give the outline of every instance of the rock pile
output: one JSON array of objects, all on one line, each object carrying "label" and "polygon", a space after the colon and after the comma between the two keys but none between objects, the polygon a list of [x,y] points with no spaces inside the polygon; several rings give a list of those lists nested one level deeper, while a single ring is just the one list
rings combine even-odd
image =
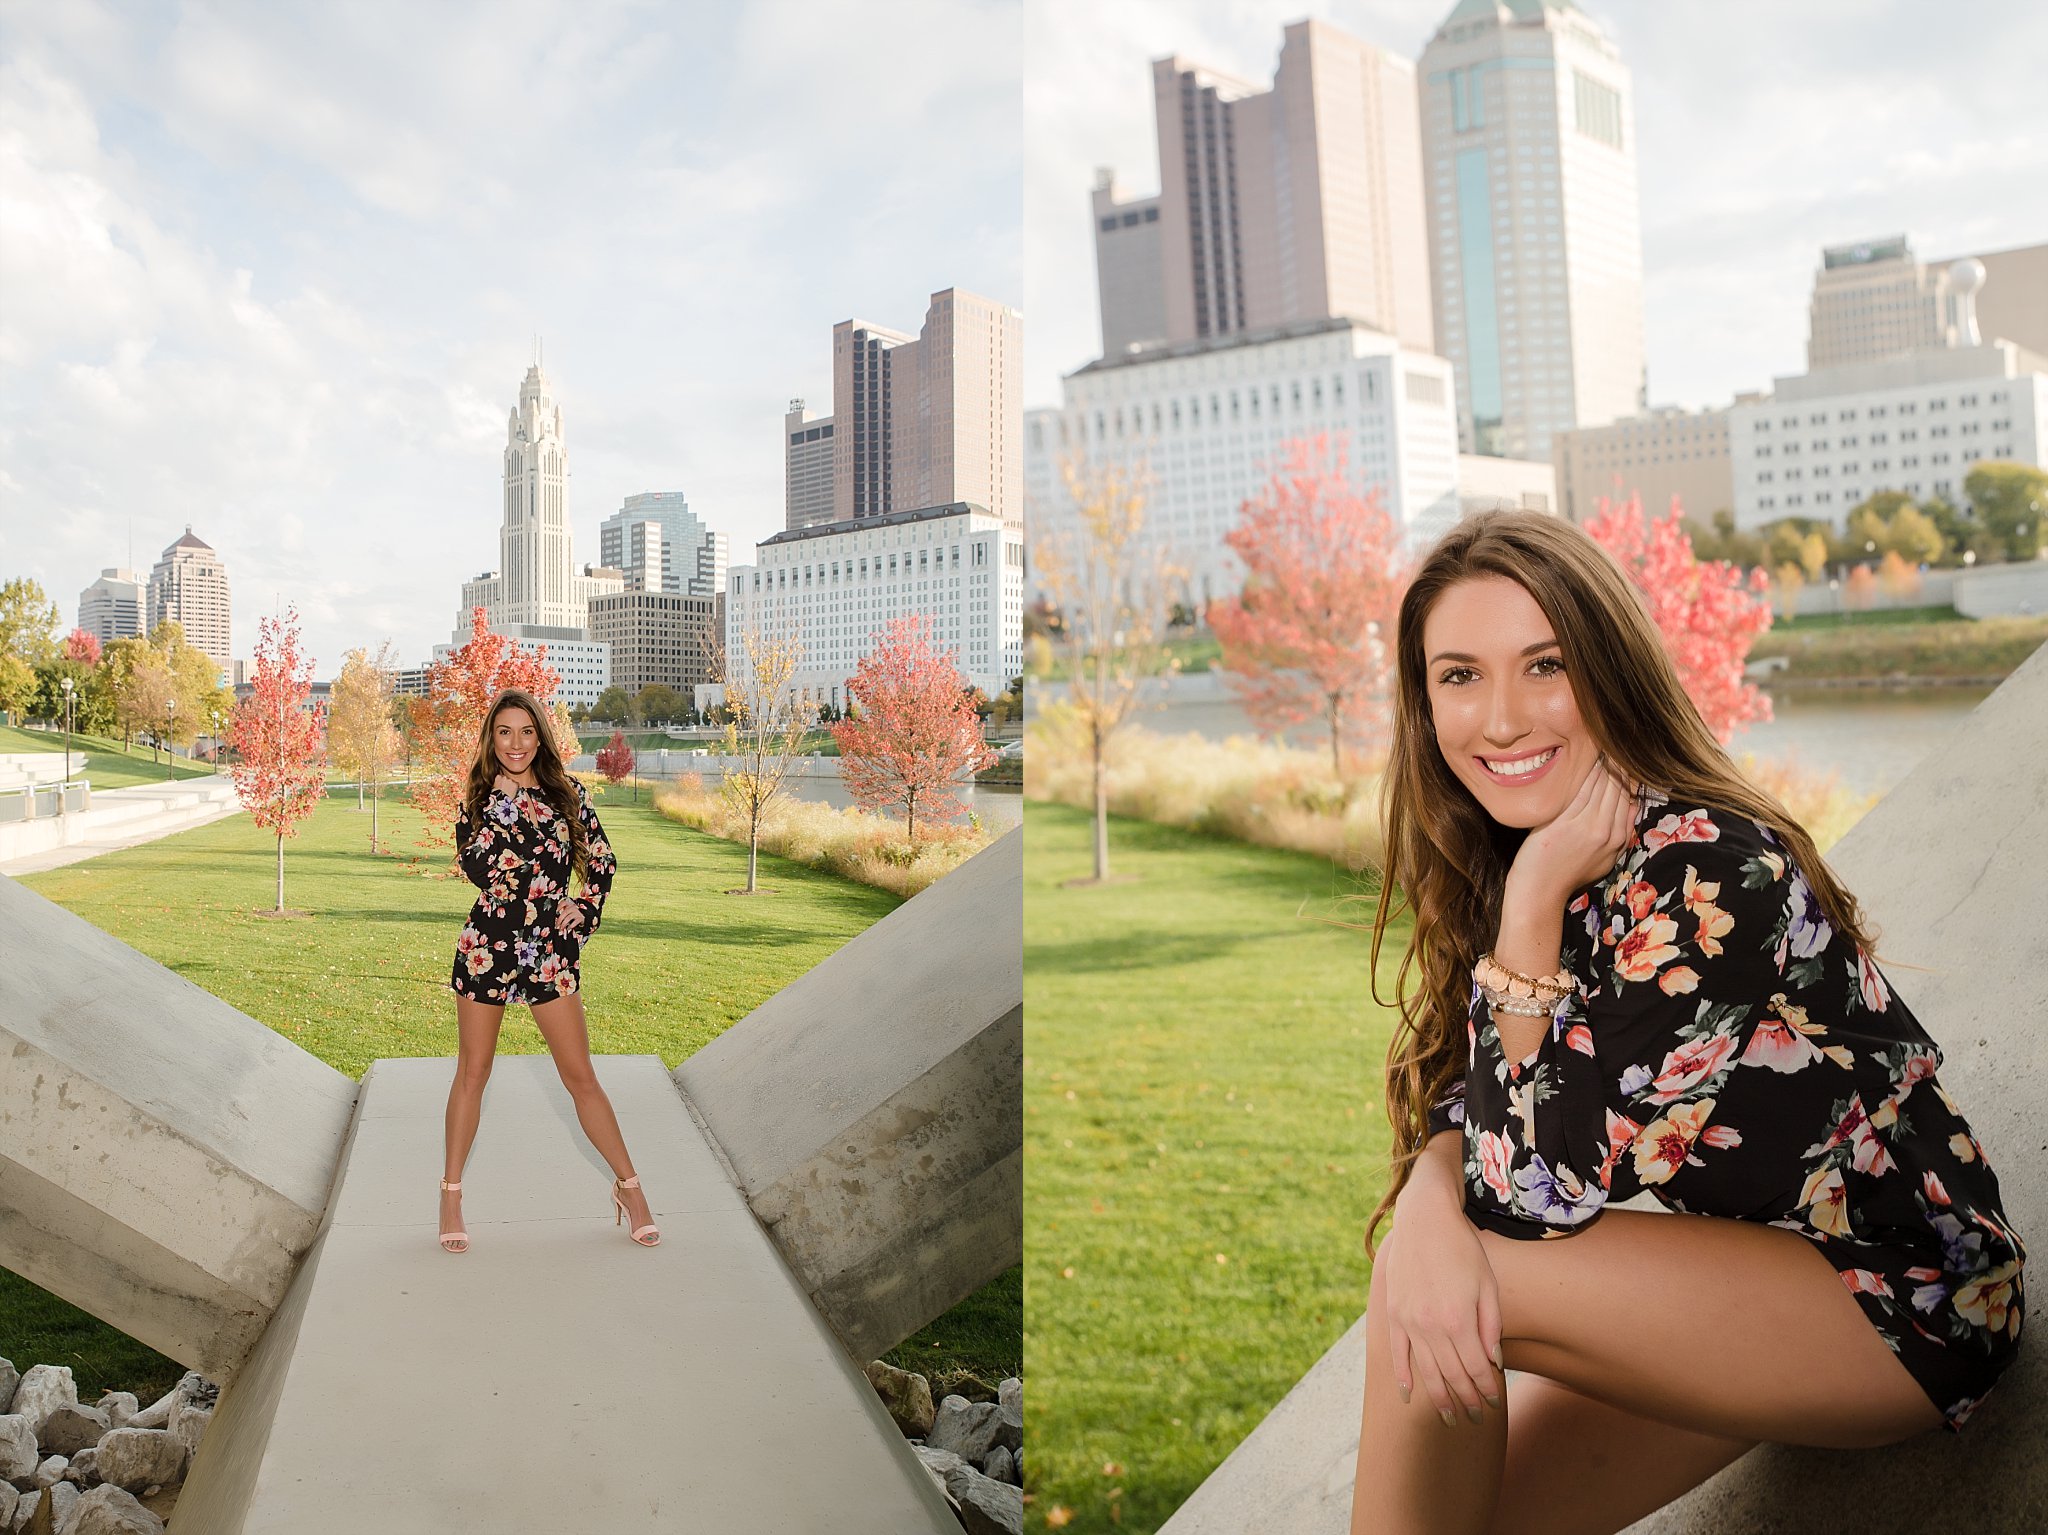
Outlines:
[{"label": "rock pile", "polygon": [[997,1401],[974,1403],[959,1395],[948,1395],[935,1408],[927,1378],[875,1361],[866,1366],[867,1375],[894,1420],[934,1478],[968,1535],[1020,1535],[1023,1527],[1022,1474],[1023,1470],[1021,1380],[1013,1376],[1000,1383]]},{"label": "rock pile", "polygon": [[79,1403],[71,1368],[39,1364],[20,1374],[9,1360],[0,1359],[0,1535],[25,1535],[34,1529],[39,1507],[47,1498],[52,1516],[52,1535],[164,1535],[166,1521],[145,1502],[181,1484],[219,1398],[217,1385],[189,1371],[172,1390],[145,1410],[131,1392],[108,1392],[92,1406]]}]

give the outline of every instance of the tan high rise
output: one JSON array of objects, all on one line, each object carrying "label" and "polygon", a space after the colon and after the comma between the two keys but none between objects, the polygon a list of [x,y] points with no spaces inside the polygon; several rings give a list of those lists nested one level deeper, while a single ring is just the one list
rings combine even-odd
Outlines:
[{"label": "tan high rise", "polygon": [[165,549],[149,576],[145,604],[144,635],[166,620],[180,623],[186,643],[203,652],[225,670],[230,665],[230,592],[224,565],[212,547],[196,537],[188,526],[183,536]]},{"label": "tan high rise", "polygon": [[[1267,90],[1177,57],[1155,61],[1153,69],[1162,188],[1158,203],[1167,339],[1177,342],[1332,317],[1354,318],[1423,352],[1435,349],[1415,66],[1318,20],[1287,26],[1274,83]],[[1105,333],[1113,329],[1105,295]]]},{"label": "tan high rise", "polygon": [[1021,315],[1014,308],[957,288],[934,293],[917,337],[852,319],[834,326],[834,399],[832,450],[832,520],[843,521],[958,501],[979,504],[1007,522],[1022,521]]}]

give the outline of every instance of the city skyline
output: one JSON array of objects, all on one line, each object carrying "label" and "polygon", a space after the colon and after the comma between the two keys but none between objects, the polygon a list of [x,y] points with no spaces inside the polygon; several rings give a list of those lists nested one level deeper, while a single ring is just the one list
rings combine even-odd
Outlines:
[{"label": "city skyline", "polygon": [[[1022,286],[1015,212],[1020,160],[1013,4],[926,0],[877,14],[766,3],[674,19],[612,5],[553,15],[274,9],[231,17],[96,6],[9,10],[0,21],[0,185],[15,231],[0,249],[0,281],[17,297],[0,318],[0,541],[73,625],[80,592],[109,567],[144,566],[189,523],[234,573],[233,654],[251,655],[259,617],[296,605],[319,676],[333,676],[346,649],[390,638],[405,665],[426,660],[463,581],[497,565],[506,395],[538,353],[577,434],[566,508],[577,564],[599,560],[599,525],[635,493],[682,490],[705,522],[747,549],[785,524],[778,422],[791,396],[830,394],[829,327],[896,295],[962,286],[1014,301]],[[862,67],[937,46],[950,61],[944,74],[911,72],[877,99]]]},{"label": "city skyline", "polygon": [[[2048,234],[2018,189],[2048,182],[2048,148],[2031,129],[2026,61],[2048,51],[2048,16],[2014,2],[1979,7],[1969,28],[1934,29],[1902,3],[1858,10],[1854,23],[1835,11],[1796,12],[1743,0],[1701,11],[1582,6],[1613,39],[1634,79],[1644,257],[1645,340],[1651,405],[1715,406],[1803,366],[1813,267],[1821,247],[1904,232],[1931,258],[2032,245]],[[1226,2],[1086,9],[1075,0],[1045,0],[1026,13],[1025,308],[1034,329],[1024,385],[1027,409],[1059,403],[1059,378],[1099,355],[1090,195],[1098,167],[1113,168],[1127,200],[1158,193],[1151,62],[1176,53],[1251,81],[1271,79],[1285,23],[1311,16],[1414,61],[1452,9],[1452,0],[1358,0],[1267,8]]]}]

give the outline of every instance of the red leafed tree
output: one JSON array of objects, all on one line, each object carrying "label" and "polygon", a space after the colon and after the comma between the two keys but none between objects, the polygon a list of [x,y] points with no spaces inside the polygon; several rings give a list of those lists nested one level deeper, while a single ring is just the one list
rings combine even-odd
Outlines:
[{"label": "red leafed tree", "polygon": [[913,842],[920,813],[926,821],[957,815],[963,807],[953,787],[958,776],[989,766],[996,758],[984,740],[980,721],[951,657],[932,647],[928,620],[920,614],[893,620],[880,634],[849,680],[848,693],[859,712],[831,729],[841,751],[841,778],[857,805],[870,810],[901,808]]},{"label": "red leafed tree", "polygon": [[1237,526],[1224,538],[1247,572],[1240,594],[1211,602],[1207,618],[1221,645],[1220,665],[1259,728],[1275,733],[1315,717],[1328,732],[1333,769],[1342,778],[1346,762],[1373,734],[1369,705],[1385,690],[1396,606],[1405,582],[1399,529],[1375,493],[1361,495],[1349,484],[1342,443],[1321,435],[1284,442],[1271,479],[1256,498],[1244,502]]},{"label": "red leafed tree", "polygon": [[65,659],[81,663],[89,667],[98,665],[102,651],[102,644],[97,636],[81,628],[72,630],[63,643],[63,655]]},{"label": "red leafed tree", "polygon": [[235,708],[229,736],[238,757],[231,770],[237,794],[256,825],[276,835],[276,914],[284,914],[284,838],[295,835],[297,825],[324,797],[324,735],[320,709],[306,707],[312,688],[312,659],[300,654],[297,613],[289,607],[282,619],[261,619],[255,674],[249,695]]},{"label": "red leafed tree", "polygon": [[[607,744],[596,753],[595,762],[597,768],[607,781],[614,786],[632,775],[636,763],[635,754],[627,743],[622,730],[616,728]],[[637,781],[633,797],[637,800]]]},{"label": "red leafed tree", "polygon": [[1639,496],[1615,505],[1603,497],[1584,530],[1606,549],[1646,596],[1649,612],[1662,633],[1680,679],[1709,730],[1724,747],[1742,723],[1771,719],[1769,695],[1744,679],[1743,666],[1753,640],[1772,624],[1768,577],[1760,567],[1745,580],[1740,570],[1728,561],[1699,561],[1682,526],[1682,511],[1675,497],[1667,518],[1645,521]]},{"label": "red leafed tree", "polygon": [[418,846],[452,846],[452,834],[462,787],[486,713],[499,691],[518,686],[533,695],[549,718],[535,722],[537,729],[551,729],[554,745],[565,764],[581,750],[571,719],[555,695],[560,679],[546,663],[545,645],[532,652],[521,651],[511,638],[490,633],[483,607],[472,608],[472,637],[443,661],[428,666],[427,694],[412,704],[416,762],[410,798],[425,818],[425,834]]}]

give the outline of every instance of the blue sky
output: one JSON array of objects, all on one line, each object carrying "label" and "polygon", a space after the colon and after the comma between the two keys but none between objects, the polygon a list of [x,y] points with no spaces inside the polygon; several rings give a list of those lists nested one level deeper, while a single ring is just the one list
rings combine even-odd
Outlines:
[{"label": "blue sky", "polygon": [[781,415],[793,395],[830,410],[830,326],[853,314],[915,331],[932,291],[958,285],[1018,304],[1022,286],[1018,0],[751,0],[742,6],[618,3],[113,4],[0,0],[0,577],[35,576],[73,623],[78,590],[112,565],[147,567],[189,524],[229,563],[237,656],[252,653],[258,618],[295,603],[320,677],[331,677],[345,648],[391,639],[407,664],[449,637],[463,579],[495,566],[504,423],[539,333],[566,423],[575,558],[597,560],[597,525],[632,492],[680,489],[741,558],[783,523]]},{"label": "blue sky", "polygon": [[[1614,38],[1633,77],[1644,253],[1647,368],[1652,403],[1705,407],[1803,369],[1808,300],[1821,246],[1905,231],[1922,257],[1945,257],[2048,241],[2048,129],[2041,116],[2043,60],[2048,60],[2048,7],[2031,0],[1977,0],[1946,6],[1901,0],[1588,0],[1582,6]],[[1088,198],[1095,166],[1112,165],[1131,192],[1159,189],[1149,61],[1174,52],[1253,81],[1270,82],[1285,23],[1312,14],[1413,60],[1452,7],[1452,0],[1061,0],[1029,0],[1026,9],[1025,160],[1027,405],[1058,404],[1060,379],[1100,350]]]}]

